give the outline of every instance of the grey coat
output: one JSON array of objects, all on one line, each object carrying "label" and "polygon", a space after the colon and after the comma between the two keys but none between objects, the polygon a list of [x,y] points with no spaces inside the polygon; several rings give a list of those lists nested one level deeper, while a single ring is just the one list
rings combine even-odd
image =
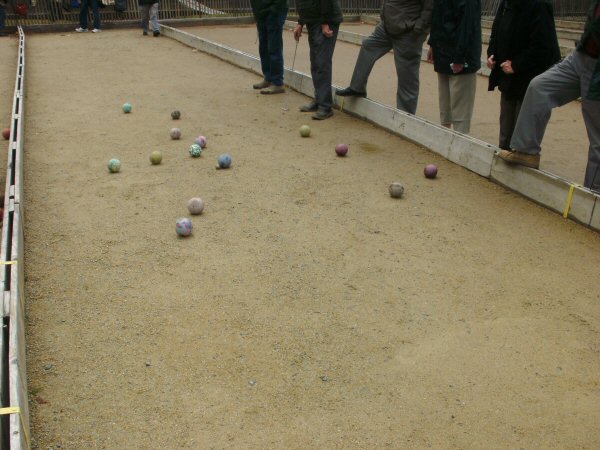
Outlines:
[{"label": "grey coat", "polygon": [[433,6],[433,0],[384,0],[382,5],[381,14],[381,19],[387,34],[393,37],[397,37],[407,32],[414,31],[420,33],[426,33],[429,31]]}]

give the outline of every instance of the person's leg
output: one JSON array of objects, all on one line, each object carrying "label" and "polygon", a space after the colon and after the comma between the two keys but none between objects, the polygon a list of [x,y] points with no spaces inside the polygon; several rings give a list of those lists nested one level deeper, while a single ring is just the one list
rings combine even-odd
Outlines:
[{"label": "person's leg", "polygon": [[505,94],[502,92],[500,103],[500,117],[499,124],[500,128],[499,133],[499,148],[506,150],[510,150],[510,144],[514,129],[521,105],[521,100],[508,100]]},{"label": "person's leg", "polygon": [[447,74],[437,73],[438,81],[438,98],[439,102],[440,122],[443,126],[450,128],[452,121],[452,115],[450,105],[450,91],[449,80],[450,76]]},{"label": "person's leg", "polygon": [[269,81],[277,86],[282,86],[284,81],[284,68],[283,45],[283,39],[282,35],[283,27],[287,14],[287,10],[277,13],[269,13],[266,19],[268,46],[267,54],[268,54],[270,78]]},{"label": "person's leg", "polygon": [[148,34],[149,26],[149,17],[150,5],[146,4],[140,4],[139,7],[140,15],[141,19],[141,23],[143,30],[144,35]]},{"label": "person's leg", "polygon": [[80,28],[84,30],[87,30],[88,26],[88,16],[89,2],[92,0],[82,0],[80,10],[79,16],[79,20]]},{"label": "person's leg", "polygon": [[92,8],[92,10],[94,18],[94,29],[99,30],[101,29],[101,24],[99,8],[98,2],[101,0],[90,0]]},{"label": "person's leg", "polygon": [[379,23],[375,28],[372,34],[363,40],[355,66],[350,84],[350,88],[355,91],[361,93],[366,93],[366,87],[369,76],[376,61],[392,49],[392,41],[385,31],[383,24]]},{"label": "person's leg", "polygon": [[419,72],[423,43],[427,34],[421,33],[407,32],[399,38],[393,40],[394,57],[397,76],[397,91],[396,100],[397,108],[411,114],[415,114],[418,102],[419,88]]},{"label": "person's leg", "polygon": [[149,18],[152,29],[156,36],[156,33],[160,33],[160,29],[158,21],[158,12],[159,4],[158,2],[151,4],[149,11]]},{"label": "person's leg", "polygon": [[270,63],[268,51],[268,29],[266,19],[262,18],[256,20],[256,24],[258,36],[259,46],[259,55],[261,64],[261,68],[263,75],[265,83],[259,83],[254,86],[256,88],[262,88],[267,87],[271,84]]},{"label": "person's leg", "polygon": [[590,100],[587,97],[590,86],[591,77],[598,61],[585,54],[581,53],[575,59],[575,64],[578,69],[581,76],[581,87],[582,113],[589,141],[588,160],[584,180],[584,186],[600,193],[600,101]]},{"label": "person's leg", "polygon": [[522,103],[511,141],[511,148],[521,153],[536,155],[540,153],[542,140],[553,108],[558,107],[577,99],[580,95],[580,78],[573,65],[573,52],[563,60],[532,80],[529,85]]},{"label": "person's leg", "polygon": [[[320,23],[308,26],[309,43],[311,51],[311,74],[313,78],[313,83],[315,91],[315,98],[319,110],[329,116],[332,109],[333,102],[332,93],[332,59],[336,43],[339,25],[330,25],[333,32],[333,36],[328,38],[323,35]],[[314,118],[318,118],[315,114]]]},{"label": "person's leg", "polygon": [[468,73],[470,74],[450,75],[450,82],[452,121],[454,130],[464,134],[469,134],[475,99],[476,87],[476,73]]}]

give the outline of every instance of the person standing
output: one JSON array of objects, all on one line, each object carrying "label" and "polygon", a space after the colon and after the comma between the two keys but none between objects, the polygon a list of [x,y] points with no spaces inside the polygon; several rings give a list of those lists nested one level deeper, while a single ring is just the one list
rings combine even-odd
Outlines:
[{"label": "person standing", "polygon": [[160,37],[160,30],[158,22],[158,10],[159,4],[157,0],[138,0],[138,4],[141,17],[141,23],[143,30],[143,34],[144,36],[148,35],[149,27],[152,26],[153,36],[156,37]]},{"label": "person standing", "polygon": [[80,12],[79,17],[79,22],[80,26],[74,31],[81,33],[88,32],[88,11],[91,4],[94,19],[93,24],[94,27],[92,31],[93,33],[97,33],[101,32],[101,23],[98,2],[101,0],[82,0]]},{"label": "person standing", "polygon": [[481,36],[481,0],[434,0],[431,25],[431,31],[429,41],[428,61],[434,63],[434,69],[438,77],[438,84],[440,119],[442,125],[465,134],[469,134],[475,98],[477,72],[481,66],[482,41]]},{"label": "person standing", "polygon": [[314,101],[300,108],[304,112],[314,112],[313,119],[318,120],[327,119],[333,115],[332,76],[332,60],[340,24],[343,20],[341,8],[338,0],[321,0],[316,2],[312,0],[297,0],[296,5],[299,18],[294,31],[294,37],[298,42],[302,34],[303,26],[306,25],[310,52],[311,73],[314,89]]},{"label": "person standing", "polygon": [[349,88],[336,90],[336,95],[366,97],[367,93],[366,89],[368,78],[376,61],[393,49],[397,76],[397,85],[396,104],[399,109],[415,115],[418,101],[419,89],[419,71],[423,45],[429,30],[433,4],[433,0],[383,0],[380,16],[381,20],[370,36],[363,40],[355,66]]},{"label": "person standing", "polygon": [[[498,156],[508,163],[535,168],[539,167],[541,144],[552,109],[581,98],[582,113],[589,141],[588,161],[584,178],[584,186],[600,193],[600,65],[599,61],[600,51],[600,0],[592,0],[583,33],[576,49],[563,60],[535,78],[530,83],[523,100],[511,142],[511,150],[501,150]],[[511,70],[506,67],[505,72]]]},{"label": "person standing", "polygon": [[510,144],[517,119],[526,90],[531,80],[548,69],[560,60],[560,51],[555,26],[552,5],[546,0],[502,0],[493,23],[487,54],[487,67],[491,69],[488,90],[493,91],[497,86],[501,93],[500,110],[499,148],[510,150]]},{"label": "person standing", "polygon": [[287,16],[288,6],[287,0],[251,0],[251,5],[257,28],[259,44],[259,53],[261,64],[261,68],[264,78],[262,82],[253,85],[253,89],[260,89],[260,94],[277,94],[285,92],[284,86],[284,73],[283,40],[282,34],[283,30],[283,25]]}]

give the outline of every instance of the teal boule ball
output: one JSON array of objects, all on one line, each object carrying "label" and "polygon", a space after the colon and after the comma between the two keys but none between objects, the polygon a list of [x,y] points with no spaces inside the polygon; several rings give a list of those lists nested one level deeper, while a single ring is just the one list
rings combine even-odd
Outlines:
[{"label": "teal boule ball", "polygon": [[110,173],[116,173],[120,171],[121,167],[121,163],[118,159],[112,158],[114,159],[110,159],[108,163],[108,169]]},{"label": "teal boule ball", "polygon": [[124,103],[122,107],[124,113],[131,113],[132,109],[132,105],[129,103]]},{"label": "teal boule ball", "polygon": [[200,157],[202,153],[202,149],[200,145],[196,144],[192,144],[189,149],[189,154],[193,157]]}]

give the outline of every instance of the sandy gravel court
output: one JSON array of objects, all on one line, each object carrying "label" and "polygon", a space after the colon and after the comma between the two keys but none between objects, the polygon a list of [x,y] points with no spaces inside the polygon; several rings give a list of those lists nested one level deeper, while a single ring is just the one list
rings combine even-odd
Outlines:
[{"label": "sandy gravel court", "polygon": [[[142,37],[140,30],[118,30],[95,35],[37,34],[28,36],[25,160],[25,226],[28,371],[34,443],[38,449],[373,448],[600,448],[600,292],[597,270],[600,265],[600,237],[589,231],[415,145],[363,121],[339,113],[325,122],[314,122],[297,110],[309,99],[291,91],[283,96],[260,96],[250,86],[261,78],[165,38]],[[205,214],[193,218],[194,234],[186,240],[175,236],[175,219],[187,214],[186,202],[195,195],[206,200]],[[207,135],[209,146],[199,159],[190,158],[188,148],[197,134]],[[386,188],[394,180],[406,185],[405,199],[390,199]],[[231,170],[215,170],[216,156],[227,151],[234,157]],[[433,181],[423,178],[423,165],[437,163],[440,176]],[[350,144],[349,156],[339,159],[332,150],[339,141]],[[121,173],[109,174],[105,165],[114,156],[122,161]],[[147,158],[152,150],[163,151],[163,164],[153,167]],[[313,128],[311,138],[302,139],[297,130],[306,122]],[[182,128],[182,141],[169,139],[170,127]],[[133,112],[125,116],[120,109],[125,101],[133,104]],[[175,107],[183,112],[177,123],[169,117]]]}]

